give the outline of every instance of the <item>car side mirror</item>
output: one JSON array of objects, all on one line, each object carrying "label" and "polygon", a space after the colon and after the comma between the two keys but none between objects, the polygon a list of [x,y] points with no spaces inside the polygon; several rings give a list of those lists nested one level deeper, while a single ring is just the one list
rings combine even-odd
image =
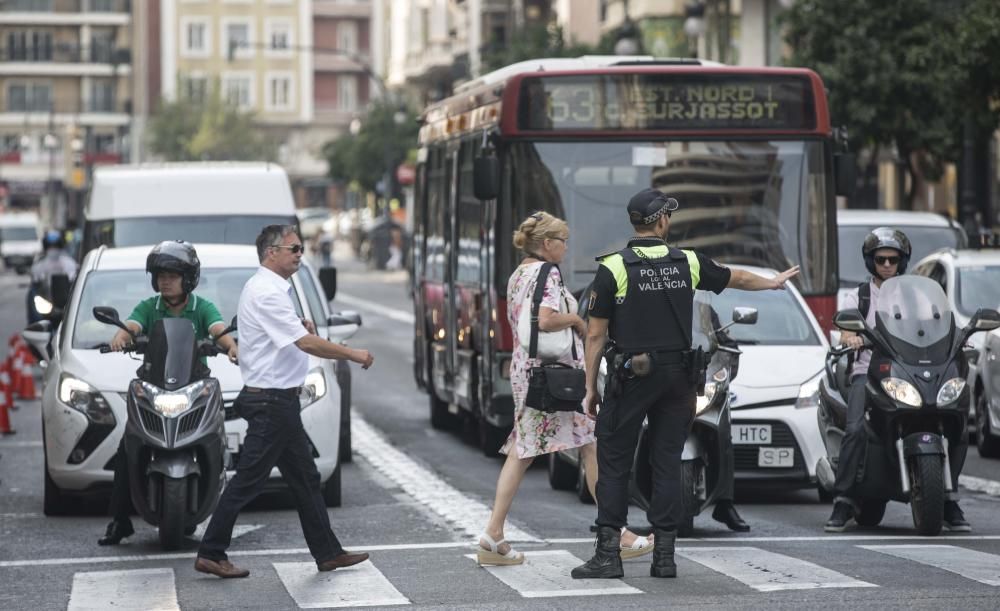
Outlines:
[{"label": "car side mirror", "polygon": [[968,326],[976,331],[991,331],[1000,327],[1000,312],[994,309],[984,308],[979,308],[974,315]]},{"label": "car side mirror", "polygon": [[321,286],[328,301],[332,301],[336,295],[337,287],[337,271],[335,267],[323,267],[319,269],[318,274]]},{"label": "car side mirror", "polygon": [[34,356],[40,361],[45,361],[50,360],[49,347],[53,332],[52,322],[48,320],[40,320],[28,326],[21,334],[27,343]]},{"label": "car side mirror", "polygon": [[328,326],[335,326],[351,324],[355,325],[359,327],[362,325],[361,315],[355,311],[343,311],[337,313],[331,314],[328,319]]},{"label": "car side mirror", "polygon": [[857,173],[856,156],[852,153],[839,153],[834,155],[835,189],[835,195],[851,198],[853,196],[856,188]]},{"label": "car side mirror", "polygon": [[329,325],[327,329],[330,341],[343,341],[353,336],[360,327],[362,323],[360,313],[353,311],[346,311],[333,314],[328,318]]},{"label": "car side mirror", "polygon": [[499,160],[495,155],[489,154],[474,159],[473,174],[473,188],[475,197],[481,200],[491,200],[496,199],[499,194],[500,180],[500,167]]},{"label": "car side mirror", "polygon": [[757,308],[749,307],[737,307],[733,309],[732,317],[732,321],[737,324],[756,324],[758,320],[758,312]]},{"label": "car side mirror", "polygon": [[61,310],[65,308],[69,300],[71,283],[67,274],[53,274],[50,279],[50,293],[52,306],[57,309]]},{"label": "car side mirror", "polygon": [[866,328],[864,320],[859,310],[855,309],[850,309],[835,313],[833,322],[835,326],[842,330],[858,333],[864,332]]}]

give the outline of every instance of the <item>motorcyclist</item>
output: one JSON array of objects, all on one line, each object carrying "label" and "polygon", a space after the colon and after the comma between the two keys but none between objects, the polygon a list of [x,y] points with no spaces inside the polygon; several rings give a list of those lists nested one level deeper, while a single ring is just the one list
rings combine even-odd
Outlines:
[{"label": "motorcyclist", "polygon": [[49,230],[42,236],[42,254],[34,263],[31,268],[31,275],[32,283],[27,298],[28,323],[30,324],[40,319],[42,314],[34,307],[34,299],[36,295],[48,296],[50,292],[50,283],[53,276],[59,274],[66,275],[70,283],[75,279],[78,269],[78,265],[75,260],[66,253],[64,240],[60,231],[54,230]]},{"label": "motorcyclist", "polygon": [[[147,257],[146,272],[150,274],[152,287],[159,295],[148,298],[138,303],[124,323],[135,334],[146,332],[159,320],[166,318],[185,318],[193,324],[197,341],[214,336],[233,362],[237,361],[238,353],[235,341],[228,335],[220,336],[226,325],[216,306],[208,300],[193,293],[200,279],[200,262],[193,244],[181,241],[164,241],[154,247]],[[107,527],[105,535],[98,541],[99,545],[116,545],[135,532],[129,517],[131,509],[127,460],[123,437],[115,457],[114,485],[109,508],[113,518]],[[131,345],[132,335],[120,329],[110,343],[113,350],[120,351]]]},{"label": "motorcyclist", "polygon": [[[855,517],[859,509],[857,501],[850,496],[864,458],[867,445],[867,434],[864,426],[866,377],[871,359],[871,350],[864,348],[864,338],[856,333],[842,330],[841,343],[857,350],[850,373],[845,434],[841,442],[834,489],[836,495],[832,514],[823,529],[827,532],[843,532],[848,522]],[[870,281],[862,284],[845,299],[844,309],[858,309],[863,315],[868,326],[873,329],[876,324],[875,318],[880,288],[885,280],[905,273],[912,252],[910,241],[904,233],[890,227],[877,227],[867,235],[862,245],[862,253],[866,267],[871,274]],[[968,532],[971,528],[958,504],[956,492],[949,492],[944,507],[944,523],[950,530]],[[968,444],[964,439],[962,444],[953,448],[952,462],[960,473]]]}]

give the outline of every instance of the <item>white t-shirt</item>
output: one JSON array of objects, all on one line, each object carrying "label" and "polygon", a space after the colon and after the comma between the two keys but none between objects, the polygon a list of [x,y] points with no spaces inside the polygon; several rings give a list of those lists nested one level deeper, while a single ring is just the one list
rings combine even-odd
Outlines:
[{"label": "white t-shirt", "polygon": [[[876,323],[876,310],[880,288],[872,281],[869,282],[870,294],[870,302],[868,311],[865,317],[865,321],[869,328],[874,328]],[[865,349],[858,352],[852,368],[851,377],[859,375],[866,375],[868,370],[871,358],[871,349]],[[843,309],[859,309],[859,289],[856,289],[845,296]]]},{"label": "white t-shirt", "polygon": [[286,389],[303,385],[308,371],[308,355],[293,343],[308,333],[294,307],[292,295],[293,288],[290,282],[263,266],[245,284],[239,300],[237,324],[239,343],[239,363],[244,385],[252,387],[275,389]]}]

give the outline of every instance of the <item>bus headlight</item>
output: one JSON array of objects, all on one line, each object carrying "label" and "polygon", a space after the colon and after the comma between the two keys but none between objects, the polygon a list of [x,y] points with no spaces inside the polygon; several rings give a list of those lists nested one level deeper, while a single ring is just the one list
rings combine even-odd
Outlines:
[{"label": "bus headlight", "polygon": [[952,403],[958,399],[966,386],[966,380],[962,378],[957,377],[948,380],[943,384],[938,393],[936,399],[937,405],[942,406]]},{"label": "bus headlight", "polygon": [[888,377],[881,381],[881,386],[888,396],[896,401],[912,407],[920,407],[923,402],[919,392],[911,383],[901,379],[892,377]]},{"label": "bus headlight", "polygon": [[322,367],[316,367],[307,374],[300,396],[300,408],[304,408],[314,403],[327,394],[327,386],[324,373]]}]

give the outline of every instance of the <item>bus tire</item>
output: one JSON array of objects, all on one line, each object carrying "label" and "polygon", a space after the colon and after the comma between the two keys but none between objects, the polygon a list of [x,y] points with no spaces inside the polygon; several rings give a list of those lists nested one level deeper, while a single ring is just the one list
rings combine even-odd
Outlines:
[{"label": "bus tire", "polygon": [[478,423],[479,441],[480,448],[485,456],[490,457],[494,457],[498,455],[500,449],[506,441],[508,436],[509,432],[502,428],[498,427],[492,425],[484,419],[479,419]]}]

